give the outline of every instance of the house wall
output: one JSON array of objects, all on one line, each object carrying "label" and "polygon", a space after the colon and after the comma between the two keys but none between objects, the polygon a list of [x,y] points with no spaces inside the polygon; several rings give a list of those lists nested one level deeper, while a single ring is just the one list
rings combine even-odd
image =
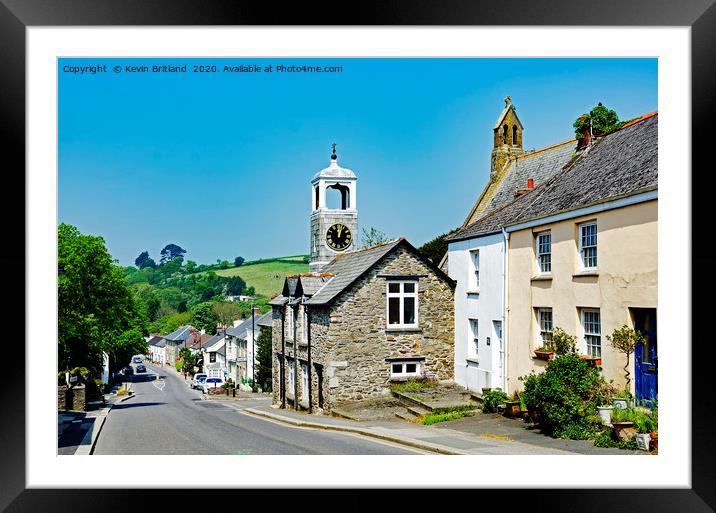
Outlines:
[{"label": "house wall", "polygon": [[[504,388],[504,355],[500,355],[500,347],[493,334],[493,321],[503,322],[504,262],[503,237],[500,233],[449,244],[448,253],[449,271],[450,277],[457,281],[454,304],[455,313],[454,348],[454,371],[456,383],[478,392],[484,387],[491,388]],[[470,282],[473,269],[470,251],[479,249],[479,289],[475,291]],[[478,322],[478,344],[476,348],[469,320],[475,318]],[[491,345],[486,345],[489,336]]]},{"label": "house wall", "polygon": [[[323,365],[322,384],[324,410],[329,410],[337,403],[389,394],[390,364],[385,358],[425,356],[426,360],[420,365],[423,371],[434,374],[440,380],[453,380],[454,330],[453,288],[435,274],[433,270],[405,249],[399,248],[354,285],[339,295],[334,304],[329,307],[311,307],[311,363]],[[409,331],[386,330],[386,279],[377,276],[382,274],[421,275],[418,279],[418,329]],[[303,396],[302,364],[307,361],[307,341],[302,338],[302,304],[297,315],[297,344],[296,350],[288,336],[288,318],[286,325],[286,352],[293,362],[294,354],[298,359],[297,376],[299,403]],[[280,310],[274,308],[274,353],[280,350]],[[314,366],[311,371],[313,407],[318,406],[318,376]],[[274,402],[279,403],[278,361],[274,361]],[[287,388],[287,404],[291,405],[294,391]]]},{"label": "house wall", "polygon": [[[625,356],[611,348],[605,336],[624,324],[632,325],[629,308],[656,308],[658,267],[657,242],[657,200],[514,232],[509,235],[509,289],[508,392],[523,388],[518,378],[533,370],[541,371],[547,363],[533,358],[532,350],[539,346],[539,332],[533,307],[552,307],[554,325],[577,337],[579,351],[584,355],[585,349],[578,307],[600,308],[601,323],[602,371],[607,380],[614,380],[614,384],[623,387],[625,383],[624,370]],[[580,260],[578,249],[577,223],[597,220],[598,276],[578,276]],[[551,228],[552,236],[552,280],[531,280],[536,273],[534,233]],[[634,393],[634,355],[630,357],[631,388]]]}]

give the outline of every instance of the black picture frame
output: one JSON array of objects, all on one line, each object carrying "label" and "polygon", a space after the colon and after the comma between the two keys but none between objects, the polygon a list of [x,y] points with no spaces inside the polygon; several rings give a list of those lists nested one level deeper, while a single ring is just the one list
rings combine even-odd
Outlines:
[{"label": "black picture frame", "polygon": [[[7,242],[1,258],[7,271],[5,285],[15,291],[25,290],[21,276],[29,272],[25,264],[25,225],[15,221],[14,210],[25,212],[25,29],[35,26],[188,25],[432,25],[665,26],[691,27],[692,115],[692,141],[692,236],[705,231],[711,188],[695,172],[708,173],[714,165],[707,161],[716,108],[716,37],[716,8],[713,0],[605,0],[595,1],[555,0],[496,2],[453,0],[429,3],[425,0],[364,2],[351,8],[350,15],[342,14],[346,4],[290,3],[279,8],[270,3],[222,0],[0,0],[0,147],[3,160],[6,214],[4,235]],[[411,491],[411,504],[440,504],[451,509],[453,501],[462,499],[504,510],[605,512],[713,512],[716,508],[716,442],[712,408],[697,406],[712,393],[710,358],[693,357],[702,346],[710,356],[710,344],[692,344],[686,329],[684,340],[666,342],[683,345],[692,355],[692,405],[685,415],[692,414],[691,489],[599,489],[487,490],[471,491],[456,498],[452,491],[423,489]],[[133,507],[167,509],[191,509],[211,504],[234,504],[239,495],[248,504],[257,499],[267,504],[266,490],[214,490],[210,500],[203,490],[49,489],[25,489],[25,358],[16,341],[23,332],[18,319],[28,317],[24,301],[14,295],[9,313],[24,313],[6,316],[6,349],[15,355],[6,363],[0,403],[0,510],[11,512],[116,511]],[[705,332],[705,320],[714,315],[706,293],[716,282],[710,268],[716,259],[702,244],[691,248],[692,274],[701,271],[693,284],[691,338],[701,342],[697,335]],[[360,490],[321,490],[321,499],[345,510],[358,509],[370,495]],[[300,490],[271,490],[270,500],[301,501]],[[680,320],[687,326],[689,319]]]}]

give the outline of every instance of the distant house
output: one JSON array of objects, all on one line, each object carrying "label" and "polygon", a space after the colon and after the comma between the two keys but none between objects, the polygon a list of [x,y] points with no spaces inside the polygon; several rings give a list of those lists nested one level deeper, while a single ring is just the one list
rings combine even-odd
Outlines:
[{"label": "distant house", "polygon": [[209,338],[202,347],[203,368],[208,377],[219,377],[226,380],[228,377],[226,357],[226,338],[222,332]]},{"label": "distant house", "polygon": [[262,329],[272,325],[272,316],[270,312],[261,315],[258,308],[254,308],[252,315],[235,326],[226,330],[227,358],[227,363],[228,375],[237,383],[246,382],[254,376],[254,364],[255,338],[258,338]]},{"label": "distant house", "polygon": [[187,340],[192,336],[192,332],[196,330],[190,325],[186,325],[163,337],[166,342],[165,353],[166,361],[173,365],[180,356],[180,349],[187,346]]},{"label": "distant house", "polygon": [[152,362],[157,363],[163,364],[166,362],[165,355],[165,341],[163,337],[158,334],[154,334],[148,341],[149,355],[148,353],[149,358]]},{"label": "distant house", "polygon": [[320,272],[288,276],[281,294],[271,300],[273,325],[273,401],[276,406],[329,411],[337,403],[379,396],[389,393],[389,383],[415,377],[432,376],[440,380],[451,380],[453,376],[453,301],[454,281],[404,239],[400,238],[386,243],[336,255]]}]

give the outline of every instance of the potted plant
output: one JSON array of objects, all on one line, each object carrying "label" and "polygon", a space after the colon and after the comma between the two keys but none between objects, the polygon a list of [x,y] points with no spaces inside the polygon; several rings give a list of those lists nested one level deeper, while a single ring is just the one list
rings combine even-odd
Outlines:
[{"label": "potted plant", "polygon": [[521,405],[519,400],[519,396],[516,392],[512,399],[505,399],[505,410],[504,412],[505,416],[512,418],[521,417]]},{"label": "potted plant", "polygon": [[658,432],[656,431],[651,431],[650,434],[651,442],[654,448],[654,449],[658,450]]},{"label": "potted plant", "polygon": [[636,435],[635,433],[638,448],[645,451],[649,451],[651,440],[650,432],[653,432],[653,422],[650,414],[643,411],[636,411],[634,422],[637,431]]},{"label": "potted plant", "polygon": [[597,406],[598,413],[601,420],[604,425],[610,426],[611,424],[612,412],[614,407],[610,405],[603,406]]},{"label": "potted plant", "polygon": [[618,440],[626,441],[632,438],[637,432],[634,421],[635,419],[635,414],[634,410],[630,408],[620,409],[613,409],[611,423]]},{"label": "potted plant", "polygon": [[537,359],[548,360],[554,359],[554,352],[549,345],[544,345],[539,348],[533,351]]},{"label": "potted plant", "polygon": [[[611,335],[607,335],[606,338],[615,349],[626,356],[626,363],[624,367],[626,382],[625,390],[630,390],[630,377],[629,366],[630,356],[635,350],[638,344],[644,344],[646,340],[643,334],[635,330],[624,324],[621,328],[615,329]],[[628,398],[631,399],[631,394]]]},{"label": "potted plant", "polygon": [[601,357],[597,357],[586,355],[580,355],[580,359],[581,358],[589,363],[597,366],[601,366],[602,362],[602,361]]},{"label": "potted plant", "polygon": [[624,409],[629,408],[633,406],[633,401],[631,393],[625,389],[623,390],[619,390],[615,395],[613,401],[614,407],[617,409]]}]

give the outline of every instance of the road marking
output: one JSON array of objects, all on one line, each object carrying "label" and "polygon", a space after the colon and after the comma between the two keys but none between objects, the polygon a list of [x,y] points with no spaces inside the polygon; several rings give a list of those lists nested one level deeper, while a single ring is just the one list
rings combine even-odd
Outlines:
[{"label": "road marking", "polygon": [[163,392],[163,388],[165,387],[165,382],[162,380],[158,380],[156,379],[151,382],[154,387],[160,391]]}]

